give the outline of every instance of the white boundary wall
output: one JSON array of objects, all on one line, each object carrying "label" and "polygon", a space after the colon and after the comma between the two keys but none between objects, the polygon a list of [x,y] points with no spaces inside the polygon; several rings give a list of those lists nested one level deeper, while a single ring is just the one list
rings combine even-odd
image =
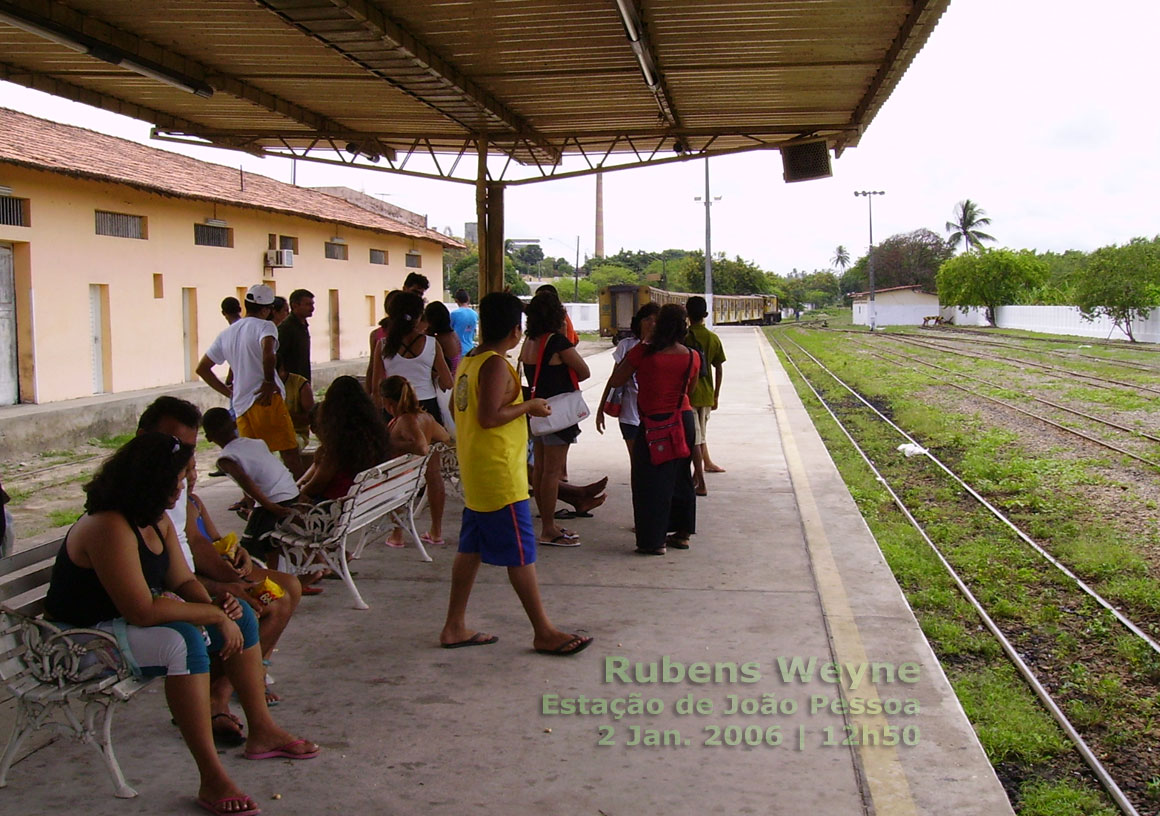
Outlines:
[{"label": "white boundary wall", "polygon": [[[998,307],[996,318],[998,328],[1017,329],[1052,334],[1118,340],[1126,340],[1128,336],[1107,317],[1099,317],[1092,321],[1084,319],[1078,308],[1071,306],[1044,306],[1011,305]],[[1147,319],[1133,321],[1132,328],[1135,339],[1140,342],[1160,343],[1160,308],[1152,311]],[[943,317],[960,326],[988,326],[982,308],[970,307],[965,314],[957,307],[945,306],[940,309]]]}]

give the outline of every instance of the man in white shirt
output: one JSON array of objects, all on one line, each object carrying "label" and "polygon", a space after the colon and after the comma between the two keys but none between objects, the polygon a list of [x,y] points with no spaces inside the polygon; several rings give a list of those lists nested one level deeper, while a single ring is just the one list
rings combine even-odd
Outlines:
[{"label": "man in white shirt", "polygon": [[[263,440],[272,452],[279,453],[286,466],[297,479],[304,471],[291,418],[284,401],[284,387],[276,373],[277,328],[268,320],[275,297],[272,288],[259,283],[247,291],[244,304],[245,316],[231,325],[214,340],[197,367],[197,373],[210,387],[229,398],[241,436]],[[213,372],[213,365],[228,363],[233,374],[233,386],[224,384]]]}]

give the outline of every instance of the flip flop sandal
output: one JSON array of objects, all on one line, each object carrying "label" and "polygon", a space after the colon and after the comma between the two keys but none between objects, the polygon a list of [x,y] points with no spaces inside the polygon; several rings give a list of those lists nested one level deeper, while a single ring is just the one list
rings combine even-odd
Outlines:
[{"label": "flip flop sandal", "polygon": [[[202,798],[197,798],[196,802],[200,807],[216,816],[255,816],[262,811],[249,796],[239,796],[237,797],[226,797],[212,802]],[[243,808],[239,810],[227,809],[226,804],[239,803]]]},{"label": "flip flop sandal", "polygon": [[578,537],[569,537],[565,535],[561,535],[549,540],[539,540],[538,543],[545,546],[568,547],[579,547],[581,544]]},{"label": "flip flop sandal", "polygon": [[[244,744],[246,740],[241,722],[235,715],[223,712],[211,716],[212,731],[215,744],[224,747],[238,747]],[[219,727],[218,722],[221,718],[231,724]]]},{"label": "flip flop sandal", "polygon": [[588,636],[581,636],[577,635],[555,649],[534,649],[537,653],[555,656],[572,656],[584,650],[593,642],[593,638]]},{"label": "flip flop sandal", "polygon": [[320,751],[316,749],[308,752],[295,752],[291,749],[308,743],[303,739],[296,739],[283,745],[264,752],[244,752],[244,759],[251,760],[277,759],[306,760],[311,759],[319,755]]}]

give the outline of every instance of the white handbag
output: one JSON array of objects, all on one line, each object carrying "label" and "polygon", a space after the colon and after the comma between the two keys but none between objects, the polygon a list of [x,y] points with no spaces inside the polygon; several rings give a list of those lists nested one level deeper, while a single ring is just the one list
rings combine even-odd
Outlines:
[{"label": "white handbag", "polygon": [[[545,417],[529,416],[529,428],[532,436],[544,436],[577,424],[589,416],[590,412],[578,385],[578,380],[574,371],[569,370],[576,390],[545,398],[551,409],[550,415]],[[550,334],[544,338],[536,368],[536,375],[532,384],[531,395],[535,399],[536,386],[543,367],[544,355]]]}]

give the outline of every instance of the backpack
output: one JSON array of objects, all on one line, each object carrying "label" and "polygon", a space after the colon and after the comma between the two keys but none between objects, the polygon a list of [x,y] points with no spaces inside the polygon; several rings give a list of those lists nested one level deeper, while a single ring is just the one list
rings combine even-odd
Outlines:
[{"label": "backpack", "polygon": [[701,347],[691,329],[685,337],[684,345],[698,354],[699,364],[698,376],[712,380],[712,374],[709,368],[705,349]]}]

